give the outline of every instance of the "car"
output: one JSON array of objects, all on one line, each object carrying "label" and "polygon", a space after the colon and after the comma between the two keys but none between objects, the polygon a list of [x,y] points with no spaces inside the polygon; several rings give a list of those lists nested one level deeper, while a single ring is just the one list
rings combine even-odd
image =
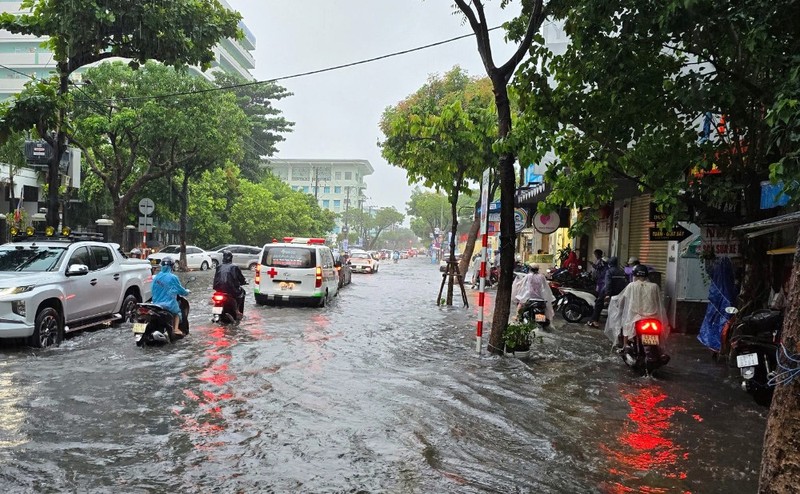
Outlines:
[{"label": "car", "polygon": [[[198,247],[190,245],[186,245],[186,260],[188,269],[192,269],[207,270],[214,266],[214,260],[209,253]],[[159,252],[151,254],[146,258],[153,266],[159,266],[163,258],[169,255],[177,262],[180,257],[180,245],[169,245],[160,250]],[[217,263],[221,262],[221,255],[220,258]]]},{"label": "car", "polygon": [[[446,272],[447,268],[447,263],[450,257],[449,252],[445,252],[443,259],[440,261],[439,266],[439,271],[442,272]],[[461,253],[459,252],[455,252],[455,260],[460,262],[461,258]]]},{"label": "car", "polygon": [[380,265],[379,261],[375,259],[370,253],[362,251],[354,251],[356,252],[351,252],[350,263],[352,271],[359,273],[368,273],[373,274],[378,272]]},{"label": "car", "polygon": [[150,266],[143,260],[126,258],[117,244],[110,244],[91,234],[83,236],[62,233],[61,237],[46,235],[40,238],[31,235],[0,246],[0,338],[25,338],[32,347],[44,347],[61,344],[66,333],[116,322],[132,322],[138,304],[151,298],[152,276]]},{"label": "car", "polygon": [[303,238],[285,237],[282,242],[267,243],[263,246],[256,269],[253,286],[254,298],[258,305],[281,303],[298,303],[323,307],[338,294],[340,279],[331,249],[325,245],[325,238]]},{"label": "car", "polygon": [[338,251],[333,251],[334,259],[334,263],[339,273],[339,289],[351,283],[352,271],[348,256],[340,254]]},{"label": "car", "polygon": [[221,254],[223,250],[229,250],[233,256],[233,263],[242,269],[246,269],[254,271],[259,261],[259,257],[262,247],[234,244],[224,244],[211,249],[210,253],[215,253],[219,254],[221,263]]}]

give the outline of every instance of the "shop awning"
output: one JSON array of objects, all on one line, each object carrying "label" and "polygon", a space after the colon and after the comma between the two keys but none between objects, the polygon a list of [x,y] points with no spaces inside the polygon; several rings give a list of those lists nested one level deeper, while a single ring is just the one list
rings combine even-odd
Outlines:
[{"label": "shop awning", "polygon": [[745,234],[748,239],[771,233],[796,225],[800,224],[800,211],[796,212],[790,213],[733,227],[732,230],[739,232],[749,232]]},{"label": "shop awning", "polygon": [[547,183],[539,183],[527,188],[518,189],[516,195],[516,202],[518,206],[534,205],[544,200],[552,189]]}]

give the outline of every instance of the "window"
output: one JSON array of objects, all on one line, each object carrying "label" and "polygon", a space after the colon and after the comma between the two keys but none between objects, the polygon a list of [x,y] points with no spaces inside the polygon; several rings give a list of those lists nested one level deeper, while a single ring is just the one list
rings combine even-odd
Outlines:
[{"label": "window", "polygon": [[297,268],[311,268],[315,267],[316,263],[315,255],[313,250],[307,248],[289,247],[272,247],[266,249],[262,264],[267,266]]},{"label": "window", "polygon": [[304,193],[309,193],[309,189],[310,190],[309,186],[303,186],[302,188]]},{"label": "window", "polygon": [[341,209],[341,201],[339,200],[334,200],[333,202],[334,206],[334,210],[338,211],[339,210]]},{"label": "window", "polygon": [[200,254],[201,252],[199,248],[195,247],[187,247],[186,250],[187,255],[190,254]]},{"label": "window", "polygon": [[342,176],[342,172],[338,171],[336,172],[335,173],[335,179],[337,180],[341,180]]},{"label": "window", "polygon": [[323,193],[328,194],[332,191],[331,190],[330,186],[324,186],[323,189]]},{"label": "window", "polygon": [[348,172],[350,171],[344,173],[344,179],[347,180],[352,180],[352,172]]},{"label": "window", "polygon": [[91,265],[89,252],[87,247],[79,247],[72,255],[68,263],[68,267],[76,264],[80,264],[85,265],[91,269]]},{"label": "window", "polygon": [[95,269],[102,269],[111,264],[113,260],[113,257],[110,249],[105,247],[99,246],[91,246],[90,248],[95,261]]},{"label": "window", "polygon": [[334,193],[337,194],[341,194],[342,188],[341,186],[335,186],[334,189]]},{"label": "window", "polygon": [[330,200],[326,200],[328,199],[322,201],[322,207],[328,209],[330,208]]},{"label": "window", "polygon": [[295,168],[292,168],[291,175],[293,180],[310,180],[311,175],[311,171],[309,167],[299,167]]}]

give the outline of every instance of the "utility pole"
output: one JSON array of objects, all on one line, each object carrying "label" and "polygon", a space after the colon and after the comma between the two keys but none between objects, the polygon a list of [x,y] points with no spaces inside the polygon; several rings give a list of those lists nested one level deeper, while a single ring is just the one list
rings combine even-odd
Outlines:
[{"label": "utility pole", "polygon": [[349,209],[350,195],[350,187],[346,185],[345,190],[346,188],[345,210],[345,218],[344,231],[346,235],[349,233],[348,224]]},{"label": "utility pole", "polygon": [[314,193],[315,201],[318,201],[318,193],[319,177],[318,173],[319,169],[318,167],[313,167],[314,173]]}]

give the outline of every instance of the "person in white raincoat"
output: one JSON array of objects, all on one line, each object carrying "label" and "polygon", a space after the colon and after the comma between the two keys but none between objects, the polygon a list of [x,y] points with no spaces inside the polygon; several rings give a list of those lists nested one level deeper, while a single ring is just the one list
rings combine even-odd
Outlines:
[{"label": "person in white raincoat", "polygon": [[643,265],[637,265],[633,271],[634,281],[626,286],[620,294],[611,298],[609,303],[608,314],[604,333],[615,345],[619,344],[620,329],[627,340],[636,336],[635,324],[638,320],[650,318],[658,319],[661,323],[662,329],[660,337],[660,342],[664,343],[669,333],[663,299],[660,288],[657,284],[648,281],[648,268]]},{"label": "person in white raincoat", "polygon": [[554,311],[553,306],[554,296],[545,276],[539,273],[539,266],[535,263],[529,272],[522,280],[519,293],[515,298],[519,302],[518,309],[523,307],[528,300],[533,299],[545,300],[546,304],[545,314],[548,320],[552,321],[554,317]]}]

